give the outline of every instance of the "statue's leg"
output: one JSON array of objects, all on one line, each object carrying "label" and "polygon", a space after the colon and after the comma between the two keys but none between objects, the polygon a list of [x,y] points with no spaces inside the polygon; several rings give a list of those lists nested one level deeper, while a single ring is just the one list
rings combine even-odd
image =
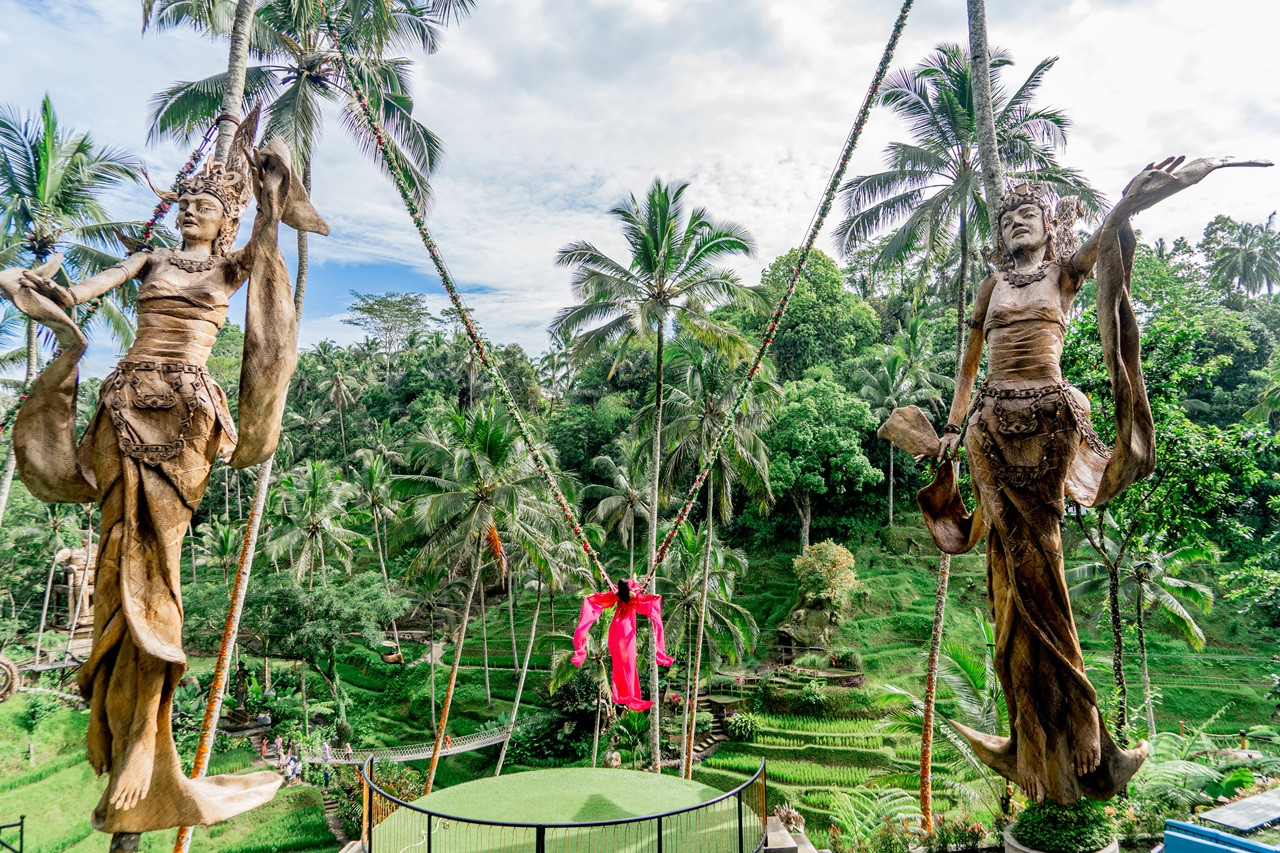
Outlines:
[{"label": "statue's leg", "polygon": [[156,747],[157,721],[165,672],[164,663],[139,650],[131,636],[125,636],[116,668],[117,677],[109,685],[107,702],[110,709],[119,711],[122,722],[128,720],[121,738],[124,748],[119,754],[121,761],[113,774],[110,802],[115,808],[124,811],[132,808],[146,796],[151,786]]}]

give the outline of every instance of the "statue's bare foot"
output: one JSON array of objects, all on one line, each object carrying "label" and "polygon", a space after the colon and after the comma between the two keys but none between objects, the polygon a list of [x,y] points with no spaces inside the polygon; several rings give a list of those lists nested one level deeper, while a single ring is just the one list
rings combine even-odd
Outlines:
[{"label": "statue's bare foot", "polygon": [[1044,801],[1046,794],[1046,790],[1044,784],[1032,774],[1028,773],[1018,783],[1029,801],[1039,803]]},{"label": "statue's bare foot", "polygon": [[1101,741],[1096,735],[1091,738],[1077,738],[1073,746],[1072,756],[1075,770],[1077,776],[1083,776],[1096,770],[1101,764]]},{"label": "statue's bare foot", "polygon": [[115,779],[109,803],[115,808],[124,811],[132,808],[148,794],[152,778],[154,751],[154,737],[140,739],[131,746],[126,757],[123,767]]}]

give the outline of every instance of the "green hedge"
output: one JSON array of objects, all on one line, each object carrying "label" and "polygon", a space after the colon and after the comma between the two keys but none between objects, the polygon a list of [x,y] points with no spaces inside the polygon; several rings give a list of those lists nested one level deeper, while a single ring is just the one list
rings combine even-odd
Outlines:
[{"label": "green hedge", "polygon": [[80,762],[87,761],[87,752],[81,751],[58,757],[27,773],[0,779],[0,791],[6,791],[37,783]]},{"label": "green hedge", "polygon": [[733,745],[731,754],[765,757],[771,768],[776,761],[797,760],[806,760],[843,767],[851,767],[867,769],[884,769],[891,765],[896,755],[891,747],[871,747],[837,746],[810,743],[798,747],[778,746],[761,743],[740,743]]}]

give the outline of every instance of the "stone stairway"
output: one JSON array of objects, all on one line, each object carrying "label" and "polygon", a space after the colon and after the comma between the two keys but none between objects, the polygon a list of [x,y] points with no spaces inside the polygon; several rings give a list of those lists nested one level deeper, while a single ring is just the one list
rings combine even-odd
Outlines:
[{"label": "stone stairway", "polygon": [[[721,715],[713,712],[713,722],[710,730],[698,736],[694,743],[694,758],[698,761],[704,760],[712,755],[728,738]],[[709,692],[704,688],[699,690],[698,697],[698,709],[707,709],[711,707],[708,699]]]},{"label": "stone stairway", "polygon": [[340,844],[344,845],[344,849],[350,842],[344,831],[341,818],[338,814],[338,802],[334,793],[330,790],[322,790],[325,818],[328,825]]}]

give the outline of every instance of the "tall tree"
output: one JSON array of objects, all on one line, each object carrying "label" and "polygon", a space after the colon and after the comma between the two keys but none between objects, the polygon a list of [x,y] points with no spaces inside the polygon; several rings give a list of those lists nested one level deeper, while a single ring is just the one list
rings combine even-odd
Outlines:
[{"label": "tall tree", "polygon": [[479,403],[464,413],[450,413],[439,426],[431,424],[411,446],[408,462],[416,473],[395,477],[392,493],[407,502],[399,533],[404,539],[419,538],[424,542],[419,559],[442,559],[454,565],[470,565],[469,588],[462,610],[450,676],[436,730],[436,741],[426,783],[427,794],[432,788],[447,725],[471,609],[482,574],[485,550],[498,551],[490,542],[512,542],[524,550],[537,551],[547,531],[556,529],[556,511],[544,495],[545,483],[508,412],[487,403]]},{"label": "tall tree", "polygon": [[351,506],[358,499],[357,489],[342,478],[332,463],[323,460],[308,462],[285,474],[278,483],[279,494],[289,509],[277,517],[268,551],[276,559],[288,554],[294,561],[292,567],[294,576],[299,582],[306,577],[308,590],[313,587],[317,560],[322,571],[332,562],[343,567],[349,563],[354,545],[365,540],[358,532],[349,528]]},{"label": "tall tree", "polygon": [[[580,332],[579,351],[585,354],[597,352],[606,344],[620,341],[619,361],[632,343],[653,339],[656,347],[652,415],[648,540],[651,573],[655,567],[659,510],[666,340],[672,321],[694,339],[715,350],[745,357],[749,348],[736,330],[710,317],[709,309],[743,299],[750,293],[733,271],[719,265],[734,256],[754,254],[752,238],[741,225],[713,220],[703,208],[688,209],[684,198],[689,183],[666,184],[656,178],[642,201],[633,196],[609,212],[621,226],[631,256],[624,262],[612,259],[588,241],[578,241],[560,249],[556,263],[573,269],[572,288],[578,304],[562,310],[551,323],[551,332]],[[657,767],[660,763],[660,715],[655,704],[651,722],[651,749]],[[656,645],[652,644],[650,687],[656,695],[658,688]]]},{"label": "tall tree", "polygon": [[1183,600],[1206,612],[1213,606],[1214,594],[1209,587],[1177,576],[1179,572],[1197,563],[1212,562],[1220,557],[1220,552],[1213,546],[1198,543],[1162,551],[1159,543],[1144,537],[1132,549],[1123,550],[1128,544],[1113,521],[1109,526],[1111,535],[1091,547],[1101,548],[1100,561],[1067,570],[1071,599],[1097,594],[1107,587],[1113,567],[1119,567],[1119,594],[1132,608],[1134,625],[1139,649],[1140,666],[1149,738],[1156,734],[1154,699],[1150,680],[1146,639],[1147,620],[1156,613],[1163,613],[1182,634],[1193,649],[1201,650],[1205,642],[1204,633],[1184,604]]},{"label": "tall tree", "polygon": [[[733,486],[740,483],[762,508],[773,504],[769,480],[768,449],[760,433],[772,422],[770,403],[778,398],[779,388],[761,371],[751,378],[752,384],[738,411],[733,409],[741,382],[747,379],[745,369],[733,369],[728,360],[682,334],[671,349],[671,367],[676,376],[669,405],[672,417],[668,427],[671,445],[668,457],[667,479],[672,482],[695,476],[696,472],[710,464],[705,486],[705,536],[701,593],[693,647],[693,678],[699,679],[716,521],[728,523],[733,511]],[[688,698],[685,728],[683,775],[691,777],[693,731],[698,703],[696,692]],[[712,444],[723,427],[730,430],[712,458]]]},{"label": "tall tree", "polygon": [[[894,342],[882,348],[869,368],[860,368],[853,380],[861,386],[860,396],[869,404],[876,419],[881,423],[897,408],[910,405],[936,405],[941,393],[951,382],[935,370],[938,357],[928,347],[923,334],[923,316],[916,315],[903,332],[896,336]],[[894,493],[894,450],[890,444],[888,470],[889,524],[893,525]]]},{"label": "tall tree", "polygon": [[[895,224],[881,252],[884,262],[900,261],[920,250],[930,258],[941,259],[953,254],[956,260],[957,338],[963,338],[967,293],[971,278],[972,246],[989,229],[989,215],[982,191],[983,177],[969,52],[955,43],[941,44],[915,68],[896,71],[888,77],[877,98],[908,125],[911,141],[890,143],[886,150],[886,171],[852,178],[841,188],[847,215],[837,229],[837,242],[847,256],[856,246]],[[1101,199],[1077,171],[1061,166],[1056,157],[1064,145],[1070,122],[1061,110],[1035,108],[1032,102],[1057,57],[1042,60],[1011,94],[1002,86],[998,75],[1013,62],[1007,51],[991,50],[991,101],[997,146],[1004,170],[1010,179],[1041,182],[1062,194],[1077,194],[1089,210],[1097,211]]]},{"label": "tall tree", "polygon": [[773,487],[792,501],[798,515],[801,553],[809,546],[815,499],[841,495],[860,486],[877,482],[884,475],[871,465],[863,451],[862,436],[874,430],[878,423],[867,404],[842,388],[828,368],[817,368],[809,370],[804,379],[784,385],[775,423],[769,432],[770,477]]}]

